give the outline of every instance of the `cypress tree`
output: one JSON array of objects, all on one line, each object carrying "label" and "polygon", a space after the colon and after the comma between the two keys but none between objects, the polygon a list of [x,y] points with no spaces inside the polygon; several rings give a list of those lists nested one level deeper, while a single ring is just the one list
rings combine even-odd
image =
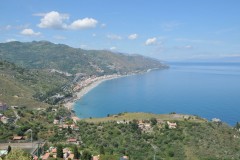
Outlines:
[{"label": "cypress tree", "polygon": [[102,146],[100,146],[100,156],[101,154],[104,155],[105,154],[104,147]]},{"label": "cypress tree", "polygon": [[80,158],[80,154],[76,145],[74,147],[74,152],[73,150],[74,154],[74,159],[79,159]]},{"label": "cypress tree", "polygon": [[11,151],[11,146],[9,144],[7,151],[8,149],[8,153],[12,152]]},{"label": "cypress tree", "polygon": [[59,158],[63,158],[63,149],[62,145],[58,145],[57,148],[57,157]]}]

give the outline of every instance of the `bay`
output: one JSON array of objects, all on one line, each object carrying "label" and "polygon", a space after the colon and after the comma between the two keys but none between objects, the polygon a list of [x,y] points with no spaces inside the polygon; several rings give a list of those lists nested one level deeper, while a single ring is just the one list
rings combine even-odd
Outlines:
[{"label": "bay", "polygon": [[231,125],[235,125],[237,121],[240,121],[240,63],[171,63],[169,69],[152,71],[144,74],[124,77],[107,81],[104,82],[92,90],[75,103],[74,108],[76,115],[81,118],[98,117],[105,117],[109,114],[117,114],[123,112],[147,112],[161,114],[173,112],[180,113],[197,115],[210,120],[213,118],[219,118],[223,121]]}]

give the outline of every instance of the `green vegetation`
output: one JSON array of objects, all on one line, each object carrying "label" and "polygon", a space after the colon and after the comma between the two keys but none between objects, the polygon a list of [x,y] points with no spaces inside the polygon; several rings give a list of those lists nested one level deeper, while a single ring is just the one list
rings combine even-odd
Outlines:
[{"label": "green vegetation", "polygon": [[77,81],[90,76],[99,76],[115,74],[127,74],[143,72],[155,68],[166,68],[166,66],[156,60],[138,55],[129,55],[117,53],[113,53],[109,51],[87,50],[72,48],[66,45],[53,43],[45,41],[36,42],[36,41],[24,43],[14,41],[16,42],[0,43],[0,100],[10,105],[33,107],[45,107],[56,104],[65,98],[72,97],[72,87]]},{"label": "green vegetation", "polygon": [[[13,136],[19,135],[20,136],[27,136],[27,140],[30,141],[31,136],[30,132],[26,133],[30,128],[32,131],[33,140],[44,139],[48,139],[46,138],[53,136],[51,135],[55,135],[55,129],[53,124],[53,120],[60,117],[68,117],[70,116],[70,112],[63,107],[59,106],[57,107],[47,107],[46,109],[40,110],[33,109],[24,107],[19,107],[13,110],[18,113],[18,115],[22,117],[15,124],[12,122],[5,124],[4,124],[0,122],[0,141],[3,142],[8,142],[12,140]],[[11,114],[13,115],[13,111],[12,109],[4,112],[6,116],[6,112],[11,112],[7,115],[12,119],[13,116],[9,116]],[[58,111],[52,111],[52,109],[56,109]],[[71,118],[66,118],[66,120],[70,119]]]},{"label": "green vegetation", "polygon": [[[115,116],[111,116],[105,119],[90,119],[82,120],[77,123],[79,130],[73,130],[69,132],[68,128],[62,129],[54,129],[55,133],[49,139],[53,144],[66,143],[66,137],[76,137],[80,142],[79,149],[73,147],[74,152],[81,151],[81,159],[90,159],[90,155],[100,155],[100,160],[117,160],[124,155],[128,156],[133,160],[152,160],[155,154],[156,159],[187,159],[191,160],[198,159],[239,159],[240,151],[240,132],[236,129],[232,128],[224,123],[209,122],[196,116],[176,114],[157,115],[146,113],[122,113],[117,117]],[[172,129],[168,126],[167,121],[176,122],[177,127]],[[150,124],[150,128],[144,129],[139,126],[141,123]],[[138,120],[130,117],[130,116],[138,118]],[[144,116],[141,119],[140,115]],[[122,119],[128,117],[128,119]]]},{"label": "green vegetation", "polygon": [[0,43],[0,58],[7,60],[16,64],[22,66],[29,68],[40,69],[55,69],[74,74],[77,73],[82,73],[88,75],[107,75],[115,73],[126,74],[126,73],[139,72],[145,71],[149,69],[156,68],[161,68],[166,67],[156,60],[138,55],[130,55],[117,53],[113,53],[109,51],[101,50],[87,50],[72,48],[66,45],[60,44],[54,44],[50,42],[44,41],[40,41],[38,42],[34,41],[32,42],[24,43],[18,42]]},{"label": "green vegetation", "polygon": [[[60,129],[57,125],[53,126],[53,119],[59,119],[59,117],[65,117],[64,124],[74,124],[69,118],[69,112],[63,108],[58,108],[58,112],[53,112],[50,106],[44,111],[39,111],[26,109],[16,109],[17,112],[21,110],[22,118],[17,122],[18,128],[11,125],[0,125],[1,139],[11,139],[12,135],[16,134],[20,135],[31,136],[26,131],[31,128],[33,132],[34,139],[46,139],[49,146],[57,146],[58,157],[62,157],[61,148],[70,147],[76,156],[86,160],[91,159],[91,155],[100,155],[100,160],[118,160],[121,156],[125,155],[129,157],[133,160],[147,160],[153,159],[154,155],[158,159],[187,159],[191,160],[198,159],[239,159],[240,151],[240,133],[237,128],[233,128],[223,123],[209,122],[196,116],[177,114],[158,115],[146,113],[122,113],[117,116],[110,116],[108,120],[96,119],[88,119],[79,121],[76,125],[80,130],[73,130],[68,127]],[[69,137],[76,137],[80,143],[78,146],[66,143]],[[170,129],[167,124],[166,121],[176,122],[177,128]],[[142,123],[150,124],[150,128],[144,130],[138,125]],[[10,132],[1,132],[6,130]],[[128,118],[127,120],[123,118]]]},{"label": "green vegetation", "polygon": [[[69,145],[75,155],[75,159],[81,157],[82,160],[90,160],[93,155],[100,155],[100,160],[117,160],[122,156],[126,155],[132,160],[151,160],[155,157],[157,159],[187,159],[191,160],[198,159],[240,159],[240,141],[239,122],[234,129],[223,123],[208,122],[207,120],[194,116],[173,113],[162,115],[158,115],[147,113],[122,113],[115,115],[109,115],[105,118],[93,118],[81,120],[76,125],[70,126],[74,123],[71,117],[71,113],[57,102],[61,100],[72,96],[72,88],[75,81],[80,78],[77,75],[85,77],[92,75],[101,76],[115,73],[122,74],[137,73],[154,68],[161,68],[165,67],[159,61],[136,55],[132,56],[105,51],[85,50],[72,48],[66,45],[56,44],[44,41],[26,43],[16,42],[0,43],[0,101],[6,102],[8,106],[16,106],[0,113],[9,118],[9,123],[4,124],[0,121],[0,142],[7,142],[12,141],[14,135],[22,136],[26,136],[26,142],[30,140],[30,129],[34,140],[46,140],[50,145],[57,146],[57,157],[63,157],[62,148]],[[8,148],[11,152],[4,158],[7,160],[23,158],[21,159],[30,159],[29,155],[20,150]],[[68,143],[68,138],[77,139],[80,144],[77,146]],[[61,120],[62,126],[54,125],[53,120]],[[166,121],[175,122],[176,128],[172,128]],[[53,73],[50,69],[56,69]]]},{"label": "green vegetation", "polygon": [[177,124],[177,129],[170,129],[165,127],[165,123],[155,125],[151,131],[147,132],[142,132],[137,126],[136,121],[132,121],[128,124],[117,124],[116,122],[94,123],[90,123],[82,121],[79,123],[81,139],[84,143],[80,145],[81,150],[89,150],[96,155],[100,154],[106,156],[113,156],[119,157],[123,155],[128,155],[131,159],[142,160],[153,159],[154,154],[156,154],[156,159],[160,159],[164,158],[171,159],[187,159],[191,160],[198,159],[240,159],[240,133],[225,124],[220,124],[212,122],[181,120],[174,120]]},{"label": "green vegetation", "polygon": [[71,80],[70,78],[56,73],[52,73],[48,71],[44,70],[26,69],[19,67],[12,63],[5,61],[0,61],[0,89],[1,91],[0,100],[10,105],[19,106],[25,106],[33,108],[38,108],[50,106],[43,102],[47,102],[50,104],[55,104],[57,99],[49,98],[57,93],[65,95],[69,95],[69,92],[65,90],[65,91],[61,88],[64,86]]},{"label": "green vegetation", "polygon": [[130,120],[130,121],[134,119],[137,120],[149,120],[154,119],[169,120],[179,120],[183,121],[186,119],[188,119],[189,121],[202,122],[208,121],[196,116],[190,116],[182,114],[159,114],[145,113],[139,112],[135,113],[131,113],[125,112],[127,113],[120,113],[116,115],[109,115],[108,117],[100,118],[89,118],[84,120],[87,122],[94,123],[105,122],[118,121],[122,121],[126,120],[126,121]]},{"label": "green vegetation", "polygon": [[57,157],[59,158],[63,158],[63,148],[61,144],[60,143],[57,147]]},{"label": "green vegetation", "polygon": [[4,160],[32,160],[31,155],[30,155],[22,150],[20,149],[12,149],[10,153],[5,157],[4,156]]},{"label": "green vegetation", "polygon": [[75,144],[73,151],[74,155],[74,159],[79,159],[80,158],[80,154],[76,145]]}]

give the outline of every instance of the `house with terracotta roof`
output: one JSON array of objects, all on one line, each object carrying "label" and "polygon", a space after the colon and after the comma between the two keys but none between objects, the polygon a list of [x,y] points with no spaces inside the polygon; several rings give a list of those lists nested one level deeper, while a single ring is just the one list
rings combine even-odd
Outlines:
[{"label": "house with terracotta roof", "polygon": [[42,160],[48,160],[48,159],[50,155],[50,153],[46,153],[42,156]]},{"label": "house with terracotta roof", "polygon": [[75,138],[69,138],[67,141],[68,143],[77,144],[79,143],[77,139]]},{"label": "house with terracotta roof", "polygon": [[50,151],[53,153],[57,153],[57,148],[52,148]]}]

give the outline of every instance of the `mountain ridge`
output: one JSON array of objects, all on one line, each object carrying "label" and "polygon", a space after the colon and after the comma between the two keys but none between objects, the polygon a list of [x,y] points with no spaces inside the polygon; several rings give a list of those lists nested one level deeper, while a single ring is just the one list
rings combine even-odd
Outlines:
[{"label": "mountain ridge", "polygon": [[74,48],[64,44],[55,44],[51,42],[47,41],[41,41],[25,42],[13,41],[15,42],[0,43],[0,58],[17,64],[18,65],[28,68],[37,69],[55,69],[74,74],[79,73],[84,73],[88,75],[99,75],[122,74],[126,74],[134,72],[139,72],[154,68],[164,68],[167,66],[162,64],[159,60],[139,55],[128,55],[121,53],[114,53],[110,51],[104,50],[86,50],[79,48]]}]

